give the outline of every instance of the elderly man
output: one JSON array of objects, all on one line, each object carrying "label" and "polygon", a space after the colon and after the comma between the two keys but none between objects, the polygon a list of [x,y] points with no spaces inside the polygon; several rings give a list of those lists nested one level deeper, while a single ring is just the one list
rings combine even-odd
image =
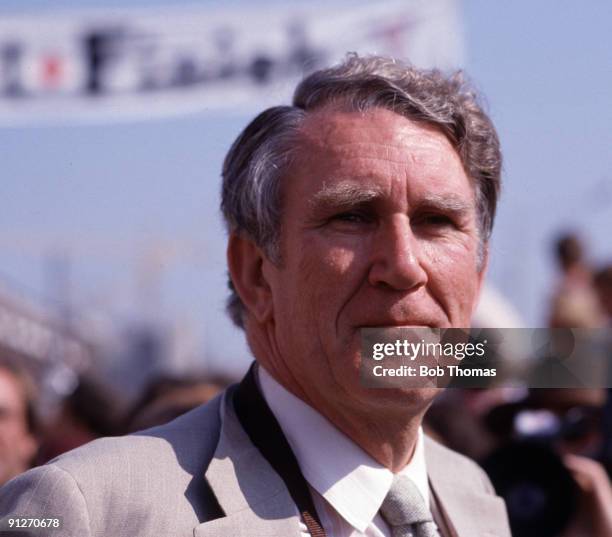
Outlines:
[{"label": "elderly man", "polygon": [[222,396],[167,425],[124,438],[97,441],[17,479],[0,493],[0,513],[28,516],[63,516],[63,535],[78,536],[310,536],[477,537],[510,535],[504,507],[483,472],[473,463],[422,436],[421,420],[437,390],[430,388],[367,389],[359,382],[360,330],[365,327],[468,327],[487,264],[487,246],[499,188],[501,155],[493,126],[459,78],[448,79],[436,72],[421,71],[384,58],[350,56],[342,65],[312,74],[297,87],[292,106],[269,108],[253,120],[234,143],[224,163],[222,206],[229,232],[228,259],[232,294],[228,306],[234,322],[243,328],[257,364],[239,385],[228,389]]}]

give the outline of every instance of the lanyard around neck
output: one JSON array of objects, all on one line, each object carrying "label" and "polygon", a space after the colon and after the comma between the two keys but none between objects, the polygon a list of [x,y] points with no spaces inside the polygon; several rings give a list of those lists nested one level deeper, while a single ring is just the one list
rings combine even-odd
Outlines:
[{"label": "lanyard around neck", "polygon": [[326,537],[326,533],[322,526],[313,502],[308,486],[297,461],[278,423],[262,395],[255,379],[255,363],[233,393],[233,403],[238,419],[252,442],[278,475],[282,478],[306,525],[311,537]]}]

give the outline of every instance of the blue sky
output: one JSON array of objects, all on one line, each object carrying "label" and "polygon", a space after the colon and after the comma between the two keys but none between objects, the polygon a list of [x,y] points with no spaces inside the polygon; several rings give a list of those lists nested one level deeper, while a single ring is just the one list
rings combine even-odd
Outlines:
[{"label": "blue sky", "polygon": [[[99,313],[118,325],[144,316],[158,320],[180,320],[215,364],[243,364],[247,353],[240,334],[233,329],[222,313],[225,293],[224,237],[218,211],[219,170],[225,151],[250,117],[216,113],[130,124],[0,129],[2,164],[0,227],[1,275],[33,296],[49,296],[57,292],[49,282],[49,258],[55,250],[69,252],[71,297],[76,308]],[[550,240],[558,230],[576,228],[584,233],[595,261],[612,260],[612,65],[610,24],[612,3],[602,0],[579,2],[553,0],[515,1],[466,0],[462,4],[466,41],[466,71],[487,97],[489,110],[499,130],[505,157],[504,189],[492,245],[490,281],[502,291],[533,327],[541,324],[554,275],[550,261]],[[55,0],[53,6],[167,5],[173,2],[139,0],[104,2]],[[20,10],[48,7],[49,1],[3,0],[0,9]],[[164,250],[164,255],[156,255],[155,248]]]}]

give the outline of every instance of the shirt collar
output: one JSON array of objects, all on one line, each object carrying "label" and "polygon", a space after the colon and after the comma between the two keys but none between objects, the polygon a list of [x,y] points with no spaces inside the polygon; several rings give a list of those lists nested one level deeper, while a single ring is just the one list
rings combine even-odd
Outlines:
[{"label": "shirt collar", "polygon": [[[284,388],[262,367],[257,367],[259,381],[263,396],[282,429],[307,481],[348,523],[361,533],[372,522],[389,490],[393,479],[393,473],[377,462],[315,410]],[[429,492],[424,450],[422,429],[420,427],[413,458],[400,473],[412,479],[429,507]]]}]

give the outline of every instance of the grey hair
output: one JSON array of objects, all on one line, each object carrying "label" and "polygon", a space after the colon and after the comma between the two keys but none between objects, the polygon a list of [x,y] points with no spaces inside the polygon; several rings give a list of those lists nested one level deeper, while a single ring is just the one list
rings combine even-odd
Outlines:
[{"label": "grey hair", "polygon": [[[492,123],[480,104],[478,95],[467,83],[461,71],[447,77],[438,70],[423,70],[390,58],[375,56],[362,57],[350,53],[343,63],[333,67],[317,71],[306,77],[296,88],[291,106],[272,107],[262,112],[246,127],[233,144],[224,160],[221,207],[228,231],[240,234],[254,242],[274,262],[280,262],[281,179],[298,145],[299,130],[308,112],[330,106],[348,111],[365,112],[376,107],[390,110],[409,119],[436,127],[448,138],[460,157],[467,175],[474,183],[480,235],[479,264],[483,261],[485,248],[491,234],[501,182],[502,158],[498,136]],[[227,305],[228,313],[237,326],[244,327],[244,306],[229,279],[230,294]]]}]

